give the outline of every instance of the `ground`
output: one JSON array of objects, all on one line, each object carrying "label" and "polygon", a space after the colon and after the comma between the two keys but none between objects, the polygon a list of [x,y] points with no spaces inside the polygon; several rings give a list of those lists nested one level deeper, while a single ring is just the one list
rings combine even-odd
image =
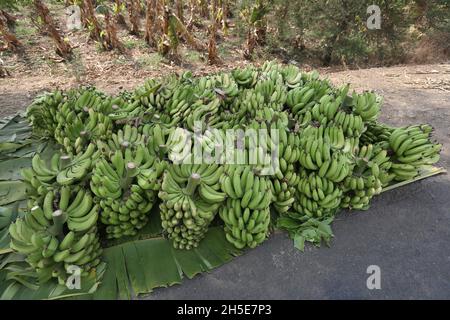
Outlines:
[{"label": "ground", "polygon": [[[448,175],[440,175],[383,194],[375,199],[370,210],[363,212],[342,212],[333,224],[334,238],[331,247],[318,248],[307,246],[305,253],[297,251],[285,233],[277,233],[262,245],[212,272],[184,281],[183,285],[155,290],[149,299],[304,299],[320,298],[348,299],[353,298],[390,299],[433,298],[450,299],[450,179]],[[321,73],[337,84],[349,83],[358,90],[374,90],[385,97],[385,101],[381,120],[394,125],[404,125],[414,123],[431,123],[435,128],[435,138],[444,145],[440,165],[450,170],[450,64],[427,65],[345,71],[321,69]],[[10,115],[24,109],[37,93],[57,87],[67,88],[78,84],[80,80],[72,73],[57,72],[53,74],[44,68],[36,74],[26,72],[16,73],[9,79],[0,79],[0,116]],[[150,70],[126,66],[122,68],[112,65],[101,72],[88,73],[88,82],[109,93],[134,88],[147,77],[160,74],[157,68]],[[366,286],[367,268],[372,264],[381,268],[381,290],[368,290]],[[186,66],[169,65],[161,69],[167,72],[183,70]],[[197,68],[197,73],[215,71],[214,67]],[[220,67],[227,69],[232,63]]]}]

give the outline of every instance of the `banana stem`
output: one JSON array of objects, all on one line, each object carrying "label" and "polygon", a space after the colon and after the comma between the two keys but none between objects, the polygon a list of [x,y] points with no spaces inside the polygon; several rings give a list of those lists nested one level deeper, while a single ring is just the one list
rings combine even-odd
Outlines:
[{"label": "banana stem", "polygon": [[126,166],[126,174],[125,178],[122,182],[122,190],[124,191],[128,190],[128,189],[131,184],[133,178],[136,174],[137,170],[136,164],[132,162],[128,162]]},{"label": "banana stem", "polygon": [[53,224],[53,228],[54,234],[58,236],[60,239],[64,236],[63,231],[63,226],[66,221],[66,214],[61,210],[57,210],[52,213]]},{"label": "banana stem", "polygon": [[189,177],[187,185],[185,189],[185,193],[190,196],[192,196],[194,193],[197,187],[200,183],[201,179],[200,175],[196,173],[194,173]]},{"label": "banana stem", "polygon": [[381,193],[401,187],[411,183],[437,175],[442,173],[446,173],[447,172],[444,168],[440,167],[442,168],[433,167],[430,171],[415,178],[390,185],[382,189]]},{"label": "banana stem", "polygon": [[60,161],[61,169],[64,169],[68,167],[71,161],[71,160],[70,156],[66,155],[62,155],[60,158]]},{"label": "banana stem", "polygon": [[167,145],[163,144],[161,145],[159,145],[159,157],[161,160],[165,158],[164,157],[167,151]]}]

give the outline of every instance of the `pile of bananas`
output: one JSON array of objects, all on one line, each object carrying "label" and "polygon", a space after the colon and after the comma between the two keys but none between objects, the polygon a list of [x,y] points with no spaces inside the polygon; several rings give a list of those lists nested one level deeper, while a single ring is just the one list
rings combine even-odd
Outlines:
[{"label": "pile of bananas", "polygon": [[[64,282],[69,264],[78,264],[87,272],[99,264],[101,251],[99,239],[136,235],[150,219],[155,219],[153,207],[159,204],[162,229],[177,249],[190,249],[198,246],[212,223],[223,223],[227,240],[238,248],[257,246],[267,238],[272,220],[282,218],[291,233],[296,223],[312,226],[331,219],[340,208],[367,209],[372,198],[393,181],[414,179],[426,166],[437,163],[442,146],[432,141],[432,127],[425,124],[394,128],[377,121],[383,100],[373,92],[351,93],[349,85],[338,88],[333,87],[329,81],[320,79],[317,72],[301,72],[297,67],[268,62],[260,67],[249,66],[245,68],[195,78],[190,72],[147,81],[133,92],[124,92],[112,97],[91,88],[80,88],[65,92],[57,91],[41,96],[28,108],[28,117],[36,135],[52,139],[61,150],[53,155],[35,155],[31,168],[22,170],[23,177],[28,186],[28,212],[11,226],[12,248],[24,254],[43,280],[55,277]],[[231,129],[244,136],[242,141],[230,139],[227,133]],[[189,152],[198,147],[203,154],[199,163]],[[232,145],[239,152],[233,153],[224,147]],[[292,219],[295,223],[286,223],[286,219]]]}]

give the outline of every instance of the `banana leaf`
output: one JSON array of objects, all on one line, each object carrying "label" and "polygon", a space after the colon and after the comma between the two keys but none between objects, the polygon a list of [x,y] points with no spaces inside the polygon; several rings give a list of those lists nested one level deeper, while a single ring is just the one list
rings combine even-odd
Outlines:
[{"label": "banana leaf", "polygon": [[[154,288],[170,286],[176,284],[180,284],[185,277],[189,279],[200,273],[209,271],[228,262],[241,253],[228,242],[221,227],[212,227],[197,249],[187,251],[174,249],[170,241],[162,237],[128,242],[108,248],[104,252],[103,258],[107,266],[106,271],[103,264],[101,269],[85,278],[81,278],[81,290],[71,290],[52,281],[43,284],[38,286],[32,281],[32,277],[19,255],[13,254],[8,256],[9,261],[0,265],[0,299],[131,299],[141,295],[151,293]],[[7,273],[12,270],[4,267],[10,264],[14,266],[17,277],[12,279]],[[98,281],[101,276],[102,281]]]},{"label": "banana leaf", "polygon": [[21,181],[0,181],[0,207],[18,201],[26,199],[26,184]]},{"label": "banana leaf", "polygon": [[21,175],[20,173],[21,169],[30,167],[31,165],[31,158],[27,158],[23,157],[16,159],[12,159],[0,162],[0,180],[19,180],[21,179]]},{"label": "banana leaf", "polygon": [[200,273],[209,271],[222,265],[241,253],[226,240],[222,227],[211,227],[205,238],[196,249],[188,251],[174,249],[169,240],[160,237],[124,243],[113,247],[107,248],[104,253],[104,259],[108,266],[101,284],[92,297],[96,299],[127,299],[134,298],[140,295],[151,293],[154,288],[165,287],[180,283],[184,277],[190,279]]}]

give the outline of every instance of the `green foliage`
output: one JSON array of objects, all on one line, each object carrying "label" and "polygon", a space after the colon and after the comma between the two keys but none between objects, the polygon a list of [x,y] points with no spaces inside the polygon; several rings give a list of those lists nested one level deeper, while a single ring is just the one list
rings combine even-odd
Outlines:
[{"label": "green foliage", "polygon": [[[416,0],[383,0],[375,2],[368,0],[307,0],[289,1],[275,0],[268,2],[270,6],[268,17],[268,29],[275,32],[268,32],[268,46],[272,52],[278,54],[283,53],[286,59],[312,59],[314,63],[327,65],[338,64],[377,64],[381,62],[385,65],[402,62],[407,45],[413,46],[415,41],[410,31],[415,30],[431,35],[438,32],[445,35],[450,33],[450,2],[445,0],[434,0],[430,1]],[[373,4],[379,5],[381,12],[381,30],[368,30],[366,23],[369,16],[366,9]]]},{"label": "green foliage", "polygon": [[1,0],[0,3],[0,9],[14,10],[18,10],[20,6],[31,4],[31,0]]}]

